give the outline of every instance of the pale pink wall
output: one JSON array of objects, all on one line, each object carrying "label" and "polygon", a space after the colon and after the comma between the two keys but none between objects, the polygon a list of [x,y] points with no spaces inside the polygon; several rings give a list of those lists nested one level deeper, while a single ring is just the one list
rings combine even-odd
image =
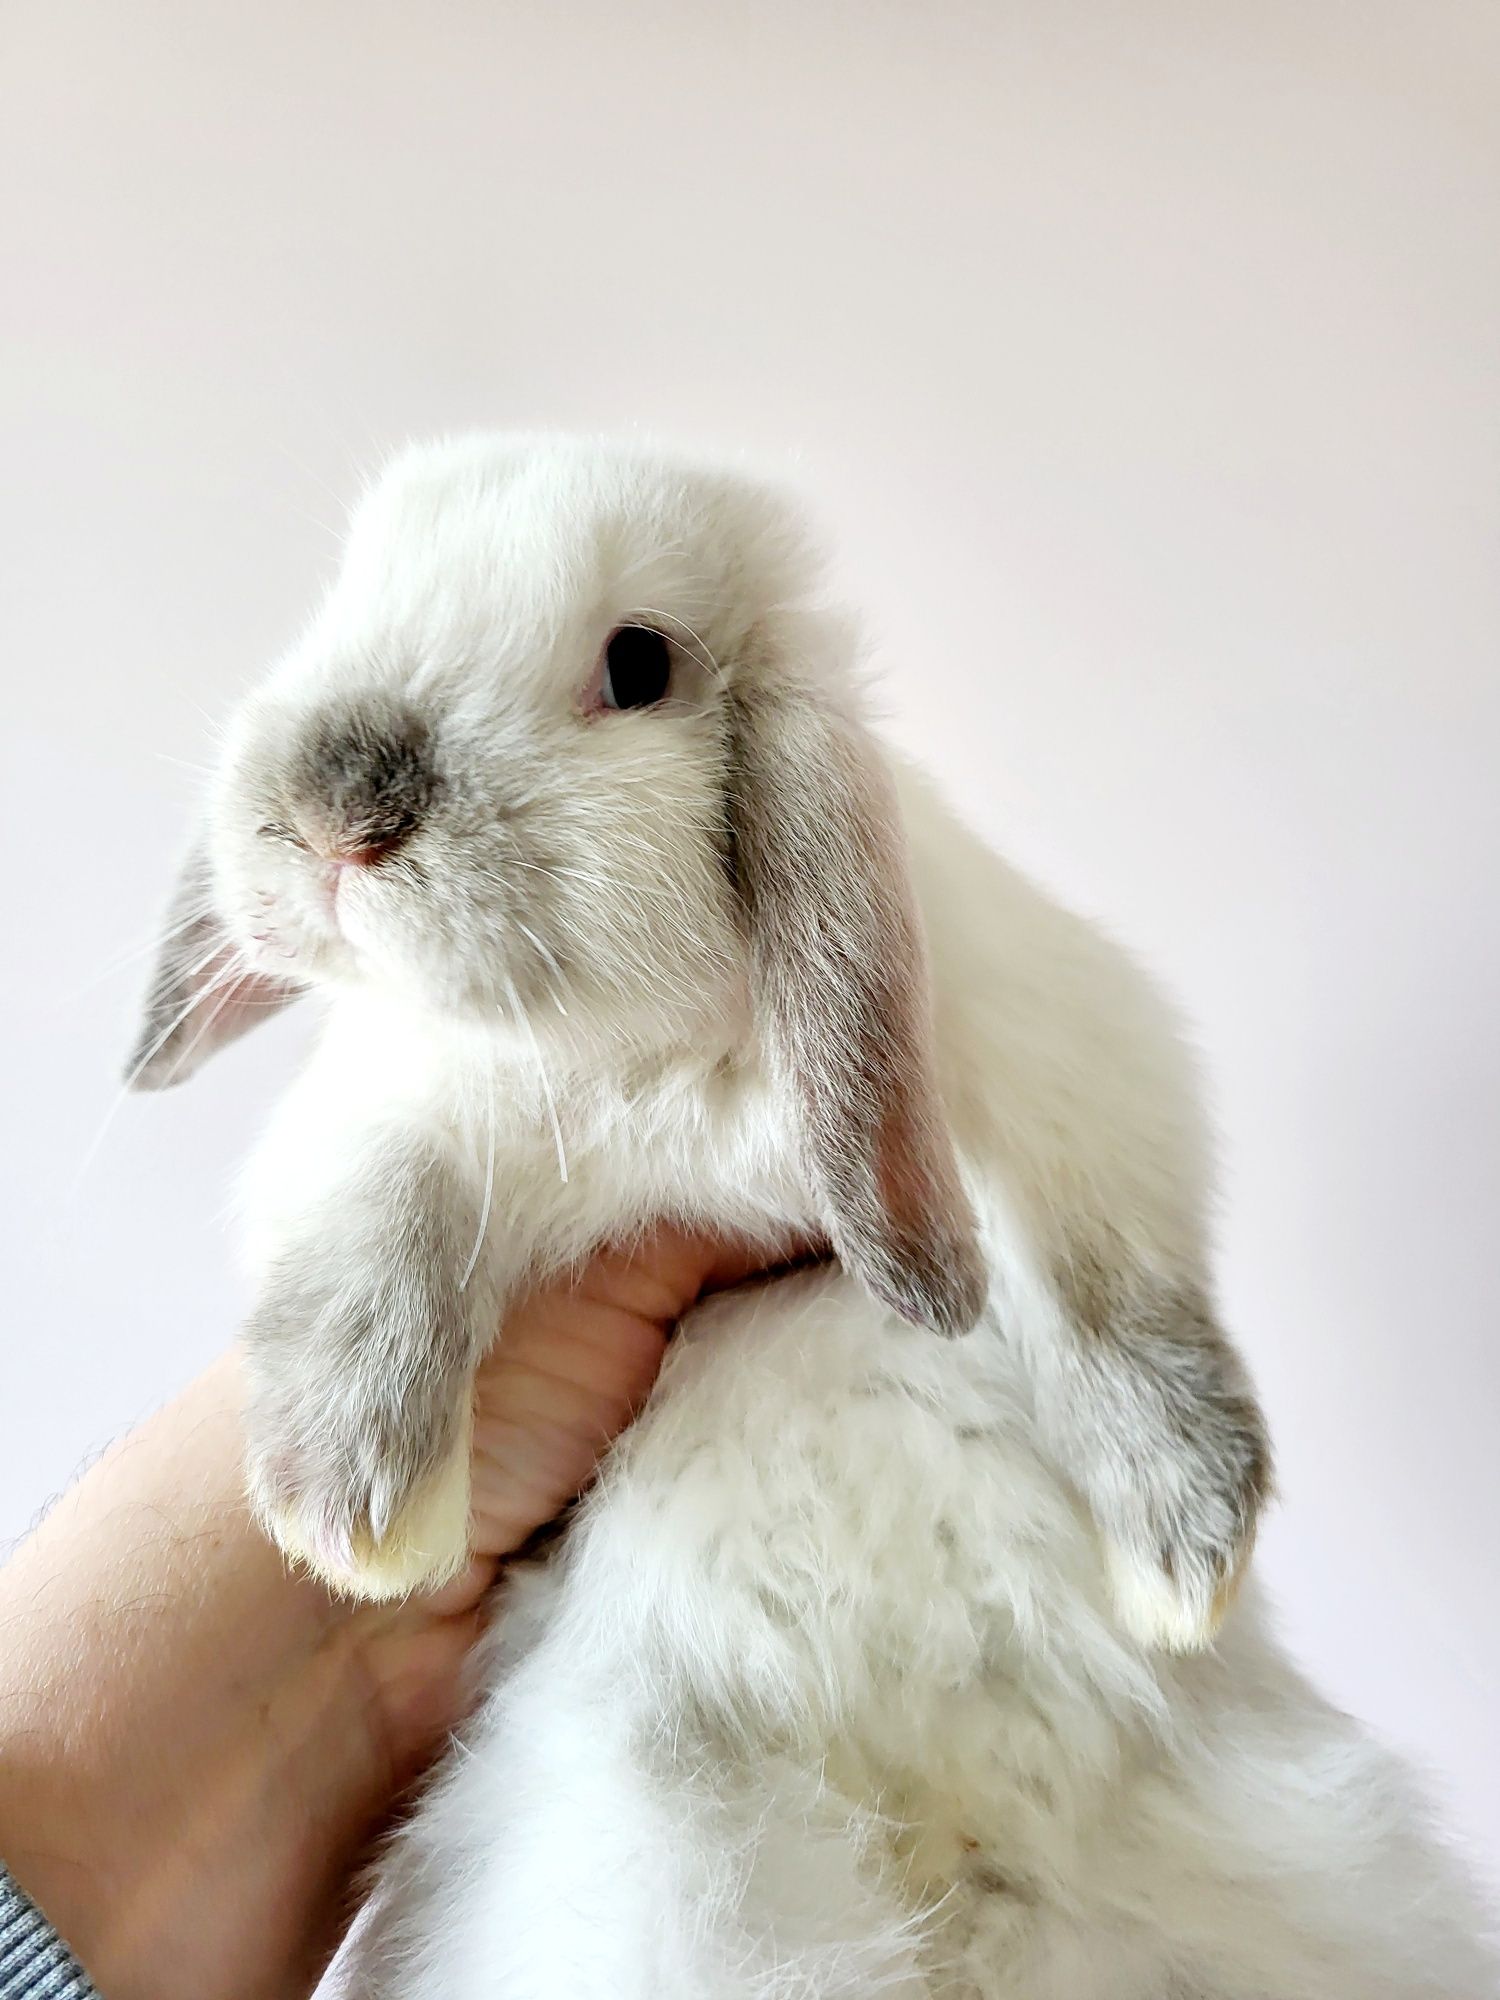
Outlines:
[{"label": "pale pink wall", "polygon": [[279,1027],[181,1098],[127,1104],[75,1190],[69,1185],[108,1104],[134,975],[83,984],[146,929],[209,721],[296,623],[333,552],[327,532],[359,464],[403,434],[483,423],[641,424],[788,457],[841,536],[850,586],[871,610],[900,727],[1006,846],[1144,950],[1197,1019],[1227,1137],[1223,1278],[1280,1434],[1285,1503],[1264,1552],[1295,1645],[1339,1696],[1427,1758],[1492,1870],[1500,1872],[1495,1295],[1500,1179],[1499,786],[1500,12],[1486,0],[1046,0],[1046,4],[521,4],[10,0],[0,14],[4,647],[6,1336],[0,1535],[16,1532],[91,1446],[150,1404],[226,1339],[237,1311],[219,1220],[229,1177],[299,1031]]}]

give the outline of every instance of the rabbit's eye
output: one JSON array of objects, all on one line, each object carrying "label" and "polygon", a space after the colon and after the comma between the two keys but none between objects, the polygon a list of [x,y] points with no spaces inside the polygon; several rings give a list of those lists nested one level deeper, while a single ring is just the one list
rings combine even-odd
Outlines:
[{"label": "rabbit's eye", "polygon": [[636,709],[656,704],[667,694],[671,673],[670,647],[661,633],[646,627],[624,626],[611,635],[605,646],[599,694],[603,706],[618,710]]}]

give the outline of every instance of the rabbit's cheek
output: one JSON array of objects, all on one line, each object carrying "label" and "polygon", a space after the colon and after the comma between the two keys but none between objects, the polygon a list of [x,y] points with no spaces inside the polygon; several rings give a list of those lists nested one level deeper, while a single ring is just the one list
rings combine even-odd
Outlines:
[{"label": "rabbit's cheek", "polygon": [[251,968],[275,979],[308,980],[330,969],[330,956],[343,949],[330,905],[323,870],[267,868],[262,860],[254,870],[226,880],[227,923],[237,948]]}]

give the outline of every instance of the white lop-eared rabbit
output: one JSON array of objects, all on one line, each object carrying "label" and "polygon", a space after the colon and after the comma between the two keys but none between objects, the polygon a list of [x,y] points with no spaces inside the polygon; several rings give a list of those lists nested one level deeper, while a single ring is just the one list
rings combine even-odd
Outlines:
[{"label": "white lop-eared rabbit", "polygon": [[482,1699],[459,1747],[387,1854],[350,1975],[357,1994],[392,2000],[786,2000],[883,1995],[1028,2000],[1491,2000],[1500,1988],[1471,1893],[1423,1828],[1403,1770],[1307,1687],[1268,1637],[1249,1588],[1218,1630],[1247,1561],[1270,1470],[1254,1391],[1215,1318],[1206,1264],[1207,1145],[1172,1019],[1127,959],[994,858],[866,733],[848,630],[817,601],[818,570],[795,511],[749,478],[634,448],[525,437],[437,446],[405,455],[357,509],[342,571],[302,643],[241,709],[171,916],[132,1074],[162,1086],[306,985],[328,1001],[322,1039],[261,1148],[249,1185],[259,1294],[249,1322],[252,1495],[280,1544],[344,1590],[391,1596],[455,1572],[466,1556],[471,1375],[516,1288],[664,1218],[831,1247],[832,1261],[702,1305],[682,1327],[652,1400],[549,1555],[510,1578],[486,1648]]}]

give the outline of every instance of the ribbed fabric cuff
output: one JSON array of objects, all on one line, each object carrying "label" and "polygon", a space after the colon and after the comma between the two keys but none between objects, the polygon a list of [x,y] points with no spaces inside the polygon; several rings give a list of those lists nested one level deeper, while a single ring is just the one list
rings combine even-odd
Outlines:
[{"label": "ribbed fabric cuff", "polygon": [[0,1866],[0,2000],[97,2000],[95,1988],[51,1925]]}]

